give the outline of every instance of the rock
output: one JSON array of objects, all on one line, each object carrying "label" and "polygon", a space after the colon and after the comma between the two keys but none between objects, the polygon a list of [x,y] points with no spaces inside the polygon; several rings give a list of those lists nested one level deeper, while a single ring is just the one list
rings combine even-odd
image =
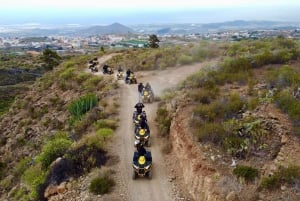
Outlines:
[{"label": "rock", "polygon": [[231,191],[226,197],[226,201],[234,201],[238,200],[238,199],[237,195],[235,191]]},{"label": "rock", "polygon": [[212,161],[215,161],[215,156],[212,156],[210,157]]},{"label": "rock", "polygon": [[288,188],[286,186],[282,185],[281,188],[282,191],[284,191]]},{"label": "rock", "polygon": [[51,197],[53,195],[57,194],[57,186],[55,186],[51,184],[52,185],[49,185],[46,189],[44,193],[44,197],[47,198]]},{"label": "rock", "polygon": [[67,183],[66,182],[62,182],[57,188],[57,192],[59,193],[63,193],[67,191],[68,190],[67,187]]},{"label": "rock", "polygon": [[62,159],[61,157],[58,157],[56,160],[51,163],[50,168],[54,167],[55,165],[59,163]]},{"label": "rock", "polygon": [[288,141],[288,137],[286,135],[282,135],[281,139],[281,143],[284,144],[286,144]]}]

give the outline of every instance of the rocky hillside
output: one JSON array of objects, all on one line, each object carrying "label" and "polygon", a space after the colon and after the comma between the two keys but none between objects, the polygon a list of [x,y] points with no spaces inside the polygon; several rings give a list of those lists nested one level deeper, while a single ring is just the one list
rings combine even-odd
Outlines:
[{"label": "rocky hillside", "polygon": [[210,66],[189,78],[179,86],[177,91],[167,92],[165,100],[158,112],[158,125],[165,131],[162,135],[169,139],[164,151],[169,154],[171,166],[175,169],[172,178],[179,183],[185,194],[195,200],[246,200],[291,200],[295,201],[300,199],[300,160],[299,127],[300,113],[299,88],[300,84],[299,57],[299,46],[293,41],[280,38],[268,41],[244,42],[231,45],[226,52],[229,57],[215,66]]},{"label": "rocky hillside", "polygon": [[[82,176],[89,172],[92,168],[104,165],[108,159],[102,142],[109,137],[117,125],[114,116],[116,112],[117,105],[113,94],[118,85],[109,77],[96,77],[89,73],[85,73],[89,57],[77,57],[64,63],[38,80],[25,94],[18,96],[8,113],[2,116],[0,121],[1,147],[0,151],[1,157],[0,173],[1,179],[0,188],[1,200],[45,200],[58,192],[64,192],[67,188],[75,190],[79,188],[76,177],[83,180]],[[83,193],[79,191],[71,195],[76,197]],[[99,174],[94,173],[97,177],[104,172],[99,170]]]}]

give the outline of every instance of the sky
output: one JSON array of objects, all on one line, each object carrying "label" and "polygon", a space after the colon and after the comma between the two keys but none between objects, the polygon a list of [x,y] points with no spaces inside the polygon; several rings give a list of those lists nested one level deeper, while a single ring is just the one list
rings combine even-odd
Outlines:
[{"label": "sky", "polygon": [[100,24],[110,24],[116,22],[124,24],[146,24],[155,23],[159,24],[164,23],[204,23],[219,22],[235,20],[260,20],[283,21],[300,21],[300,0],[226,0],[228,1],[220,0],[74,0],[72,1],[64,0],[0,0],[0,25],[32,23],[43,24],[83,24],[87,25]]}]

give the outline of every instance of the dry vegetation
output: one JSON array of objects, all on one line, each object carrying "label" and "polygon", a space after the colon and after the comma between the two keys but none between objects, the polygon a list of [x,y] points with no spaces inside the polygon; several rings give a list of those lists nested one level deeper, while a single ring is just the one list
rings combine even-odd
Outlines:
[{"label": "dry vegetation", "polygon": [[[215,154],[224,153],[224,159],[214,162],[223,174],[233,174],[247,182],[244,186],[247,190],[247,183],[254,184],[255,178],[260,181],[260,185],[255,186],[259,189],[269,188],[275,189],[283,185],[289,185],[291,192],[299,192],[297,186],[300,182],[298,173],[300,169],[299,164],[285,164],[286,168],[281,168],[271,178],[267,178],[261,171],[265,163],[276,159],[282,145],[280,141],[282,131],[275,128],[278,124],[287,127],[284,132],[291,131],[290,135],[296,135],[299,140],[300,105],[298,92],[300,85],[300,71],[299,66],[300,50],[298,41],[279,37],[275,39],[252,41],[243,41],[222,46],[225,50],[225,56],[218,65],[209,67],[187,78],[171,96],[169,91],[157,114],[162,118],[157,118],[158,124],[164,132],[168,131],[170,126],[169,120],[172,104],[176,102],[176,108],[193,105],[193,111],[189,119],[191,132],[200,145],[209,146],[211,150],[216,150]],[[280,109],[283,115],[288,115],[292,127],[290,128],[277,116],[276,122],[265,115],[264,108],[269,105],[275,106]],[[232,171],[220,161],[231,161],[231,157],[239,160],[242,165]],[[257,199],[258,189],[252,196],[247,198],[246,194],[240,194],[239,199],[244,200]]]}]

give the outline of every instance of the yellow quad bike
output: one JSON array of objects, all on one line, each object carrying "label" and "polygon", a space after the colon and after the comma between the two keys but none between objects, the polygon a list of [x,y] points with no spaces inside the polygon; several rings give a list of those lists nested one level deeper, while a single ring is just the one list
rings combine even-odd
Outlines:
[{"label": "yellow quad bike", "polygon": [[136,140],[140,140],[141,144],[149,147],[150,145],[150,130],[148,129],[144,129],[139,127],[139,128],[136,129],[135,134],[135,138]]},{"label": "yellow quad bike", "polygon": [[133,161],[133,170],[132,179],[134,180],[138,177],[148,177],[148,179],[152,179],[152,156],[150,151],[146,151],[148,152],[143,156],[139,156],[138,152],[136,151],[134,152]]},{"label": "yellow quad bike", "polygon": [[124,73],[125,72],[121,71],[117,73],[117,80],[123,80],[124,78]]},{"label": "yellow quad bike", "polygon": [[129,77],[127,78],[129,79],[125,79],[125,82],[128,84],[137,84],[137,80],[135,74],[133,73],[131,73]]},{"label": "yellow quad bike", "polygon": [[145,88],[142,92],[142,102],[145,103],[150,103],[154,101],[154,97],[152,91],[150,90],[145,90]]}]

